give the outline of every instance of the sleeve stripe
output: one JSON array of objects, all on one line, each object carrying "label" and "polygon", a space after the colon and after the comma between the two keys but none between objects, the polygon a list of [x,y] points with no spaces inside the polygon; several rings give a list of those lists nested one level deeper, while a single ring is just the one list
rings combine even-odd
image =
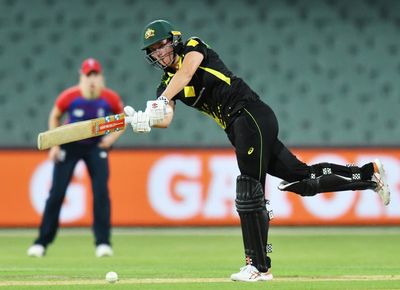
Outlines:
[{"label": "sleeve stripe", "polygon": [[186,46],[190,46],[194,47],[198,45],[200,43],[198,41],[194,39],[190,39],[186,45]]},{"label": "sleeve stripe", "polygon": [[225,82],[229,85],[231,84],[231,80],[230,78],[226,76],[222,73],[216,70],[210,68],[199,66],[199,68],[204,70],[220,79],[221,80]]}]

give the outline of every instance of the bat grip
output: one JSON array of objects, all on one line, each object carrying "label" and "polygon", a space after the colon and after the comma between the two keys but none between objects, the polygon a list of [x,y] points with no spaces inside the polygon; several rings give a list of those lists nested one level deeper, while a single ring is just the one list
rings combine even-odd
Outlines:
[{"label": "bat grip", "polygon": [[132,116],[125,116],[125,125],[130,124],[132,122],[133,118]]}]

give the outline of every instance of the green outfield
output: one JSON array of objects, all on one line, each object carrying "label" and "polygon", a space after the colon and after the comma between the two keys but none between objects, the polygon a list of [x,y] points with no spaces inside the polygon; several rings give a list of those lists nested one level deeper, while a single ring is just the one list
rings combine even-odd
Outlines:
[{"label": "green outfield", "polygon": [[[36,234],[36,230],[6,229],[0,230],[0,289],[175,289],[353,289],[400,289],[400,229],[396,228],[284,228],[272,227],[270,240],[273,244],[273,272],[275,279],[269,282],[246,283],[232,282],[228,279],[231,273],[238,270],[243,261],[241,236],[239,228],[150,229],[125,228],[113,230],[114,258],[95,258],[93,240],[90,229],[70,229],[62,228],[55,243],[50,247],[45,258],[28,258],[25,252]],[[108,271],[118,272],[120,280],[114,284],[110,284],[103,279]]]}]

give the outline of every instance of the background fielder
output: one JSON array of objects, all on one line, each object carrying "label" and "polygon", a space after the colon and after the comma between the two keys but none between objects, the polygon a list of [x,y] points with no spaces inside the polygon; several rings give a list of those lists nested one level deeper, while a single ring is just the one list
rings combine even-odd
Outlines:
[{"label": "background fielder", "polygon": [[[51,188],[46,204],[39,230],[39,236],[28,250],[28,256],[41,257],[45,254],[47,246],[54,240],[59,226],[59,218],[61,207],[65,197],[67,187],[72,177],[75,166],[79,160],[83,160],[87,167],[92,182],[93,200],[93,229],[95,240],[97,257],[109,256],[113,254],[110,239],[110,231],[111,227],[110,220],[110,204],[108,184],[109,172],[108,151],[123,131],[117,133],[52,147],[49,153],[49,158],[55,162]],[[59,126],[61,119],[64,114],[68,115],[66,123],[70,123],[121,113],[123,106],[120,96],[113,91],[105,87],[101,64],[91,57],[82,62],[79,85],[68,89],[61,93],[57,99],[49,117],[49,130]]]}]

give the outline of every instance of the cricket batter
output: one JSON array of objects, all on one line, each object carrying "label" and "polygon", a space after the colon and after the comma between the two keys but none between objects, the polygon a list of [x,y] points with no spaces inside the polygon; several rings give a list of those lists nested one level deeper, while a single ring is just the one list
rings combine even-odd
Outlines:
[{"label": "cricket batter", "polygon": [[[52,147],[49,152],[50,159],[54,161],[54,166],[52,183],[39,230],[39,236],[28,250],[28,255],[34,257],[41,257],[45,255],[46,249],[55,238],[59,225],[59,218],[61,207],[65,197],[67,187],[71,180],[75,166],[79,160],[83,160],[87,167],[92,183],[93,199],[93,230],[95,238],[96,249],[95,253],[97,257],[113,256],[110,240],[110,202],[108,184],[109,175],[108,154],[111,147],[123,131],[112,134]],[[57,99],[49,117],[49,129],[59,127],[63,116],[67,115],[66,124],[123,112],[123,104],[119,95],[113,91],[105,87],[105,83],[100,62],[92,58],[84,60],[81,66],[79,84],[62,92]]]},{"label": "cricket batter", "polygon": [[[146,111],[135,112],[131,107],[125,107],[125,113],[133,117],[131,124],[134,132],[150,132],[151,127],[168,128],[173,118],[173,113],[177,100],[210,116],[224,130],[235,149],[238,164],[241,174],[237,177],[236,200],[236,208],[240,218],[244,246],[245,266],[237,273],[231,275],[231,280],[248,282],[272,280],[271,259],[267,255],[267,246],[269,222],[272,217],[264,193],[266,173],[282,179],[279,189],[285,191],[291,191],[303,196],[311,196],[323,192],[370,189],[377,192],[386,206],[390,200],[390,193],[386,181],[382,163],[378,160],[359,167],[324,163],[308,165],[296,158],[278,138],[278,122],[273,110],[240,78],[234,75],[226,66],[215,51],[203,41],[195,36],[183,42],[180,32],[174,29],[170,23],[164,20],[156,20],[146,26],[142,35],[143,49],[149,62],[163,70],[161,82],[157,90],[158,101],[148,101]],[[166,104],[166,110],[162,107]]]}]

